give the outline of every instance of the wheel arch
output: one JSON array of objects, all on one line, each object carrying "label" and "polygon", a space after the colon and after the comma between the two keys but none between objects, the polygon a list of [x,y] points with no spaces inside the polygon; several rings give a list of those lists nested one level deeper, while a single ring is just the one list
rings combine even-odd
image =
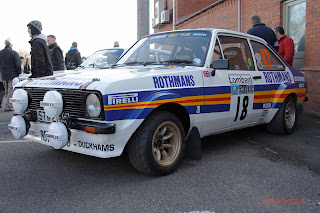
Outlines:
[{"label": "wheel arch", "polygon": [[297,103],[298,97],[296,93],[293,92],[289,94],[284,98],[284,101],[277,107],[279,108],[272,108],[268,114],[265,119],[265,123],[270,123],[280,108],[286,100],[287,99],[290,97],[292,97],[295,101],[297,105]]},{"label": "wheel arch", "polygon": [[154,113],[160,111],[166,111],[171,113],[177,116],[181,122],[184,128],[184,129],[186,136],[190,128],[190,118],[189,114],[186,109],[186,108],[179,104],[175,103],[166,103],[164,104],[163,104],[154,109],[146,118],[147,119]]}]

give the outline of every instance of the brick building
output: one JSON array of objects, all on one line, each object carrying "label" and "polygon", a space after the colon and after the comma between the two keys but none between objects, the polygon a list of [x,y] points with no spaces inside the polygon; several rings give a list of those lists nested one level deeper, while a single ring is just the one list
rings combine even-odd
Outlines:
[{"label": "brick building", "polygon": [[295,54],[293,67],[305,73],[308,81],[308,93],[309,101],[304,105],[306,110],[320,113],[320,0],[224,0],[154,0],[155,8],[155,12],[153,20],[153,27],[156,32],[196,28],[221,28],[244,32],[252,27],[250,21],[251,16],[256,14],[260,16],[263,23],[272,28],[281,26],[285,29],[285,33],[294,40],[295,46]]}]

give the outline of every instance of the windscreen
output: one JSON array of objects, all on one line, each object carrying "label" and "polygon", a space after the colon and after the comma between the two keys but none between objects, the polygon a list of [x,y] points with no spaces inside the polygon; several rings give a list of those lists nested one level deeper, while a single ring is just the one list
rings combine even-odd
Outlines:
[{"label": "windscreen", "polygon": [[123,52],[125,50],[121,49],[110,49],[108,50],[101,50],[96,52],[87,59],[81,66],[86,68],[89,67],[93,67],[106,68],[110,66],[111,65],[116,63]]},{"label": "windscreen", "polygon": [[211,33],[207,31],[186,31],[184,32],[177,32],[157,34],[150,36],[144,38],[139,41],[119,60],[118,64],[130,65],[149,64],[182,64],[193,66],[203,66],[206,58],[211,36]]}]

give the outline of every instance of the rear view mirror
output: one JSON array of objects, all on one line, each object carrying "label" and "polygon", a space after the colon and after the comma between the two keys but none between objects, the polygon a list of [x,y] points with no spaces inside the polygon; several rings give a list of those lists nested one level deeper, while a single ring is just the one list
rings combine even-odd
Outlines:
[{"label": "rear view mirror", "polygon": [[215,69],[228,69],[229,66],[228,59],[218,59],[220,60],[213,61],[212,68]]}]

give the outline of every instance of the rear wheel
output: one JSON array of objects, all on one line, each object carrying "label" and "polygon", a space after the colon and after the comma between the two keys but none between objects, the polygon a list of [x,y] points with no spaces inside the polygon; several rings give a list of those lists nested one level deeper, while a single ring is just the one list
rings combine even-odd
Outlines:
[{"label": "rear wheel", "polygon": [[268,131],[272,133],[283,134],[291,134],[293,133],[296,126],[297,120],[297,107],[296,102],[293,97],[289,96],[291,97],[287,97],[285,101],[280,108],[274,117],[271,122],[266,125]]},{"label": "rear wheel", "polygon": [[172,173],[177,167],[182,157],[185,143],[185,136],[183,127],[180,120],[174,114],[167,112],[157,112],[147,119],[138,129],[130,140],[128,147],[128,154],[131,164],[139,171],[146,174],[165,175]]}]

